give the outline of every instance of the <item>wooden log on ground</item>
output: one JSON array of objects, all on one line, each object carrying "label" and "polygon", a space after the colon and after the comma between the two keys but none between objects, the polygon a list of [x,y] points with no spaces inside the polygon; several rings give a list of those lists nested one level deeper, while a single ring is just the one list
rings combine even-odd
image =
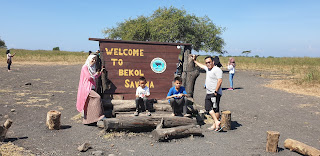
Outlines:
[{"label": "wooden log on ground", "polygon": [[146,131],[151,131],[156,128],[156,127],[160,122],[162,118],[164,119],[163,127],[172,127],[188,125],[197,123],[196,120],[185,117],[173,117],[175,116],[170,117],[157,117],[153,116],[149,117],[145,116],[138,116],[136,117],[132,117],[130,118],[126,117],[112,118],[104,119],[104,126],[105,130],[110,131],[131,131],[135,132]]},{"label": "wooden log on ground", "polygon": [[191,136],[191,135],[202,136],[202,132],[199,126],[197,126],[193,124],[184,126],[180,126],[169,128],[163,128],[163,122],[164,124],[163,120],[158,124],[156,129],[152,131],[152,135],[155,140],[158,141],[165,141],[167,140],[179,138]]},{"label": "wooden log on ground", "polygon": [[278,144],[280,133],[276,131],[267,131],[267,138],[266,151],[269,152],[278,152]]},{"label": "wooden log on ground", "polygon": [[221,115],[221,125],[223,128],[224,126],[223,131],[225,131],[231,130],[231,112],[229,111],[223,111]]},{"label": "wooden log on ground", "polygon": [[11,126],[13,122],[11,119],[7,119],[3,125],[1,126],[0,127],[0,142],[4,141],[4,140],[6,136],[6,134],[8,130]]},{"label": "wooden log on ground", "polygon": [[299,153],[303,155],[310,156],[320,156],[320,150],[319,150],[315,148],[300,142],[292,139],[286,139],[284,143],[284,147],[290,149],[292,151],[298,152]]},{"label": "wooden log on ground", "polygon": [[[135,101],[133,100],[112,100],[111,102],[113,106],[113,110],[116,112],[126,112],[135,111],[136,107]],[[153,110],[156,111],[167,111],[172,112],[172,109],[170,105],[167,100],[158,100],[158,102],[153,104]],[[193,103],[188,97],[188,108],[191,113],[193,113],[198,110],[197,109],[193,104]]]},{"label": "wooden log on ground", "polygon": [[54,130],[52,129],[59,130],[60,128],[60,124],[61,126],[60,120],[61,116],[61,112],[54,110],[52,110],[48,112],[47,115],[46,124],[49,129]]},{"label": "wooden log on ground", "polygon": [[162,103],[159,104],[157,103],[153,105],[154,110],[157,111],[167,111],[172,112],[172,108],[171,108],[170,104],[166,104]]}]

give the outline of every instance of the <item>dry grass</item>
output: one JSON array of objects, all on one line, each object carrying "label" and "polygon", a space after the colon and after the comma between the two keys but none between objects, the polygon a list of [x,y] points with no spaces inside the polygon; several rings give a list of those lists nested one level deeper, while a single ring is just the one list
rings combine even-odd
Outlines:
[{"label": "dry grass", "polygon": [[[13,59],[14,64],[31,64],[46,65],[59,64],[64,65],[79,64],[83,64],[85,61],[88,55],[88,53],[78,52],[56,51],[38,50],[32,50],[14,49],[10,49],[11,54],[17,53],[16,54]],[[6,54],[5,56],[6,49],[0,49],[0,60],[4,60],[0,62],[3,64],[7,63],[6,62]]]},{"label": "dry grass", "polygon": [[36,156],[30,152],[32,151],[27,150],[22,147],[17,146],[10,142],[8,143],[0,143],[0,156],[2,153],[2,156]]},{"label": "dry grass", "polygon": [[298,85],[294,82],[290,80],[274,80],[270,83],[265,85],[266,87],[275,88],[273,89],[283,90],[290,93],[300,94],[307,95],[315,96],[320,98],[320,86],[319,84],[315,85]]}]

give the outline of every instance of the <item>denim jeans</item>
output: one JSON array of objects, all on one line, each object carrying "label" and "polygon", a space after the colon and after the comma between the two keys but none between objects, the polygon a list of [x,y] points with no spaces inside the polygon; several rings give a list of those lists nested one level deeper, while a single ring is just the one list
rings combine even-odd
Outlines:
[{"label": "denim jeans", "polygon": [[234,73],[229,73],[229,78],[230,84],[230,88],[233,88],[233,81]]}]

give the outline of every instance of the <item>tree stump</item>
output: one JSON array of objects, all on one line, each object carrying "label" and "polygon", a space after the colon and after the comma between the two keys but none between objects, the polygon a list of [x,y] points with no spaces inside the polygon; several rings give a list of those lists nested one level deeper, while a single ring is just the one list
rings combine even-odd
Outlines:
[{"label": "tree stump", "polygon": [[49,129],[54,130],[52,129],[59,130],[60,128],[60,124],[61,124],[60,122],[61,112],[54,110],[52,110],[47,113],[47,117],[46,124]]},{"label": "tree stump", "polygon": [[267,131],[267,138],[266,151],[269,152],[278,152],[278,144],[280,133],[276,131]]},{"label": "tree stump", "polygon": [[193,124],[184,126],[179,126],[171,128],[162,128],[163,126],[163,118],[159,124],[158,124],[156,129],[152,131],[152,135],[156,141],[164,141],[176,138],[180,138],[189,136],[193,135],[202,136],[202,132],[200,128],[197,126]]},{"label": "tree stump", "polygon": [[298,141],[291,139],[286,139],[284,143],[284,147],[290,149],[292,151],[298,152],[299,153],[303,155],[310,156],[320,156],[320,150],[317,149],[313,147],[307,145]]},{"label": "tree stump", "polygon": [[223,131],[231,130],[231,112],[229,111],[223,111],[221,117],[221,125],[223,128],[224,126]]},{"label": "tree stump", "polygon": [[6,135],[6,134],[8,130],[11,126],[13,122],[11,119],[7,119],[3,125],[1,126],[0,127],[0,142],[1,142],[5,139]]}]

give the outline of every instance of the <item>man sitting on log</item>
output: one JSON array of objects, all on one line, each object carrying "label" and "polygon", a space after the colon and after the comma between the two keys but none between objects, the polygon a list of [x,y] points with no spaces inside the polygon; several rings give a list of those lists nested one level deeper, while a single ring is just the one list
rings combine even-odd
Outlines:
[{"label": "man sitting on log", "polygon": [[135,99],[136,105],[136,112],[133,114],[136,116],[138,116],[140,111],[141,111],[141,106],[142,102],[144,105],[145,110],[146,108],[146,114],[147,116],[151,116],[149,105],[147,104],[148,100],[148,98],[146,97],[150,96],[150,91],[148,87],[146,85],[146,81],[145,77],[140,77],[139,82],[139,86],[136,91],[136,101]]},{"label": "man sitting on log", "polygon": [[187,93],[185,89],[182,85],[182,78],[177,76],[177,77],[174,78],[174,84],[175,86],[171,88],[170,89],[168,93],[166,98],[169,102],[172,108],[173,112],[173,116],[184,116],[182,115],[188,116],[187,112],[186,101]]}]

